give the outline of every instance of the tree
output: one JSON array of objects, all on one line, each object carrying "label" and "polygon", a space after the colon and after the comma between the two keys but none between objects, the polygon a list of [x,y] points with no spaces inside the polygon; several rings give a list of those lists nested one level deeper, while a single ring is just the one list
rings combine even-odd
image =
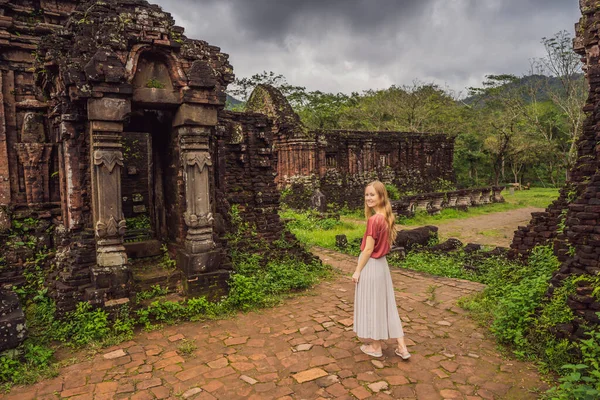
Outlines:
[{"label": "tree", "polygon": [[434,84],[427,84],[419,82],[413,82],[412,86],[395,86],[382,90],[369,90],[360,95],[354,94],[349,103],[343,110],[339,122],[342,127],[350,129],[385,131],[430,132],[456,134],[460,131],[461,109],[451,94]]},{"label": "tree", "polygon": [[577,152],[576,143],[581,133],[585,116],[582,110],[586,99],[588,88],[583,75],[580,57],[572,50],[572,39],[568,31],[560,31],[550,38],[543,37],[541,43],[545,46],[546,56],[538,60],[536,64],[540,71],[546,72],[560,80],[561,86],[557,88],[547,85],[547,92],[552,101],[565,115],[568,127],[567,173],[574,164]]},{"label": "tree", "polygon": [[523,100],[517,84],[518,78],[513,75],[505,74],[501,75],[487,75],[482,88],[470,88],[469,90],[472,96],[478,96],[481,104],[475,104],[477,114],[477,119],[480,123],[481,131],[484,136],[484,150],[491,158],[494,175],[494,184],[498,184],[501,178],[505,180],[506,163],[514,149],[515,138],[520,132],[523,126],[523,119],[519,109]]},{"label": "tree", "polygon": [[304,98],[304,102],[298,106],[296,110],[304,124],[310,129],[340,129],[340,119],[346,109],[355,105],[358,95],[355,93],[351,96],[341,93],[334,94],[332,93],[326,93],[319,91],[307,92]]},{"label": "tree", "polygon": [[306,101],[306,92],[305,87],[292,85],[288,83],[286,78],[280,74],[276,74],[271,71],[262,71],[264,72],[255,74],[250,77],[236,78],[233,84],[227,90],[228,94],[244,102],[248,99],[251,93],[257,85],[262,84],[273,86],[282,92],[282,93],[288,100],[292,106],[296,106],[300,105]]}]

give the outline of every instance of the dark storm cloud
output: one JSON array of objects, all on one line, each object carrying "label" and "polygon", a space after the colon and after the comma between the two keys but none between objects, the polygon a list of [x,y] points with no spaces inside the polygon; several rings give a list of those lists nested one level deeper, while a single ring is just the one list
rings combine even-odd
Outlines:
[{"label": "dark storm cloud", "polygon": [[345,92],[407,84],[416,79],[445,85],[458,91],[480,84],[487,73],[527,73],[530,59],[543,56],[544,52],[540,40],[562,30],[573,31],[573,25],[579,17],[577,0],[200,0],[153,0],[173,15],[178,23],[186,28],[186,36],[205,40],[220,47],[228,54],[237,76],[246,76],[265,70],[283,74],[291,83],[306,86],[309,90],[341,91]]}]

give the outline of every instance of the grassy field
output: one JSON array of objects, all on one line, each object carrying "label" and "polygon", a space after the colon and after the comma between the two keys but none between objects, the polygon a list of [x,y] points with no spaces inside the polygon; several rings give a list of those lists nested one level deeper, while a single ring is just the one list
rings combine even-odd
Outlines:
[{"label": "grassy field", "polygon": [[[334,249],[335,245],[335,235],[345,234],[349,242],[362,237],[365,228],[361,210],[343,214],[340,221],[329,219],[321,219],[314,213],[309,212],[301,213],[287,210],[280,213],[281,217],[289,220],[288,226],[300,241],[310,246],[314,245]],[[450,209],[443,210],[439,215],[433,216],[423,213],[410,218],[400,218],[399,223],[403,225],[414,226],[428,225],[447,220],[469,218],[474,216],[506,211],[520,208],[531,207],[544,208],[558,197],[558,189],[533,188],[527,191],[516,191],[512,196],[507,190],[504,194],[506,202],[471,208],[467,212]],[[486,235],[493,236],[499,234],[490,230]]]},{"label": "grassy field", "polygon": [[298,212],[287,210],[280,213],[281,217],[290,221],[287,225],[291,231],[301,242],[311,246],[315,245],[317,246],[335,249],[335,235],[345,234],[349,242],[358,238],[362,238],[365,228],[364,224],[354,221],[343,221],[332,219],[320,219],[316,213],[308,212]]}]

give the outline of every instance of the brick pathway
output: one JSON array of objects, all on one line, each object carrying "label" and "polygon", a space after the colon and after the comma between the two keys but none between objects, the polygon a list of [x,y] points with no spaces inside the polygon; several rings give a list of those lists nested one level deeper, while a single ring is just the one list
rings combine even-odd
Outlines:
[{"label": "brick pathway", "polygon": [[[315,249],[315,253],[328,263],[344,271],[337,279],[322,284],[306,295],[288,300],[279,307],[237,316],[229,320],[187,323],[153,332],[141,332],[134,340],[107,350],[92,360],[63,368],[57,378],[28,387],[14,388],[6,399],[176,399],[309,399],[326,398],[367,399],[536,399],[535,388],[544,387],[532,365],[502,358],[492,340],[485,338],[485,331],[475,325],[455,303],[458,297],[483,289],[480,284],[464,281],[434,277],[395,269],[392,274],[409,347],[413,357],[406,363],[393,354],[392,342],[385,348],[383,358],[375,359],[361,353],[352,330],[353,285],[348,275],[355,267],[356,258],[322,249]],[[193,341],[198,348],[190,357],[176,353],[182,339]]]}]

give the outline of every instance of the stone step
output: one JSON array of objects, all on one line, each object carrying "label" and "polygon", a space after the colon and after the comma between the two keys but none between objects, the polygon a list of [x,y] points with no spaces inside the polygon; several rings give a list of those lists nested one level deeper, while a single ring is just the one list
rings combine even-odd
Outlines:
[{"label": "stone step", "polygon": [[155,285],[159,285],[164,288],[168,288],[169,292],[177,291],[181,289],[181,271],[177,269],[168,269],[163,267],[160,263],[160,257],[154,257],[154,258],[145,260],[145,261],[134,262],[131,268],[133,280],[134,290],[136,292],[151,290],[151,287]]}]

